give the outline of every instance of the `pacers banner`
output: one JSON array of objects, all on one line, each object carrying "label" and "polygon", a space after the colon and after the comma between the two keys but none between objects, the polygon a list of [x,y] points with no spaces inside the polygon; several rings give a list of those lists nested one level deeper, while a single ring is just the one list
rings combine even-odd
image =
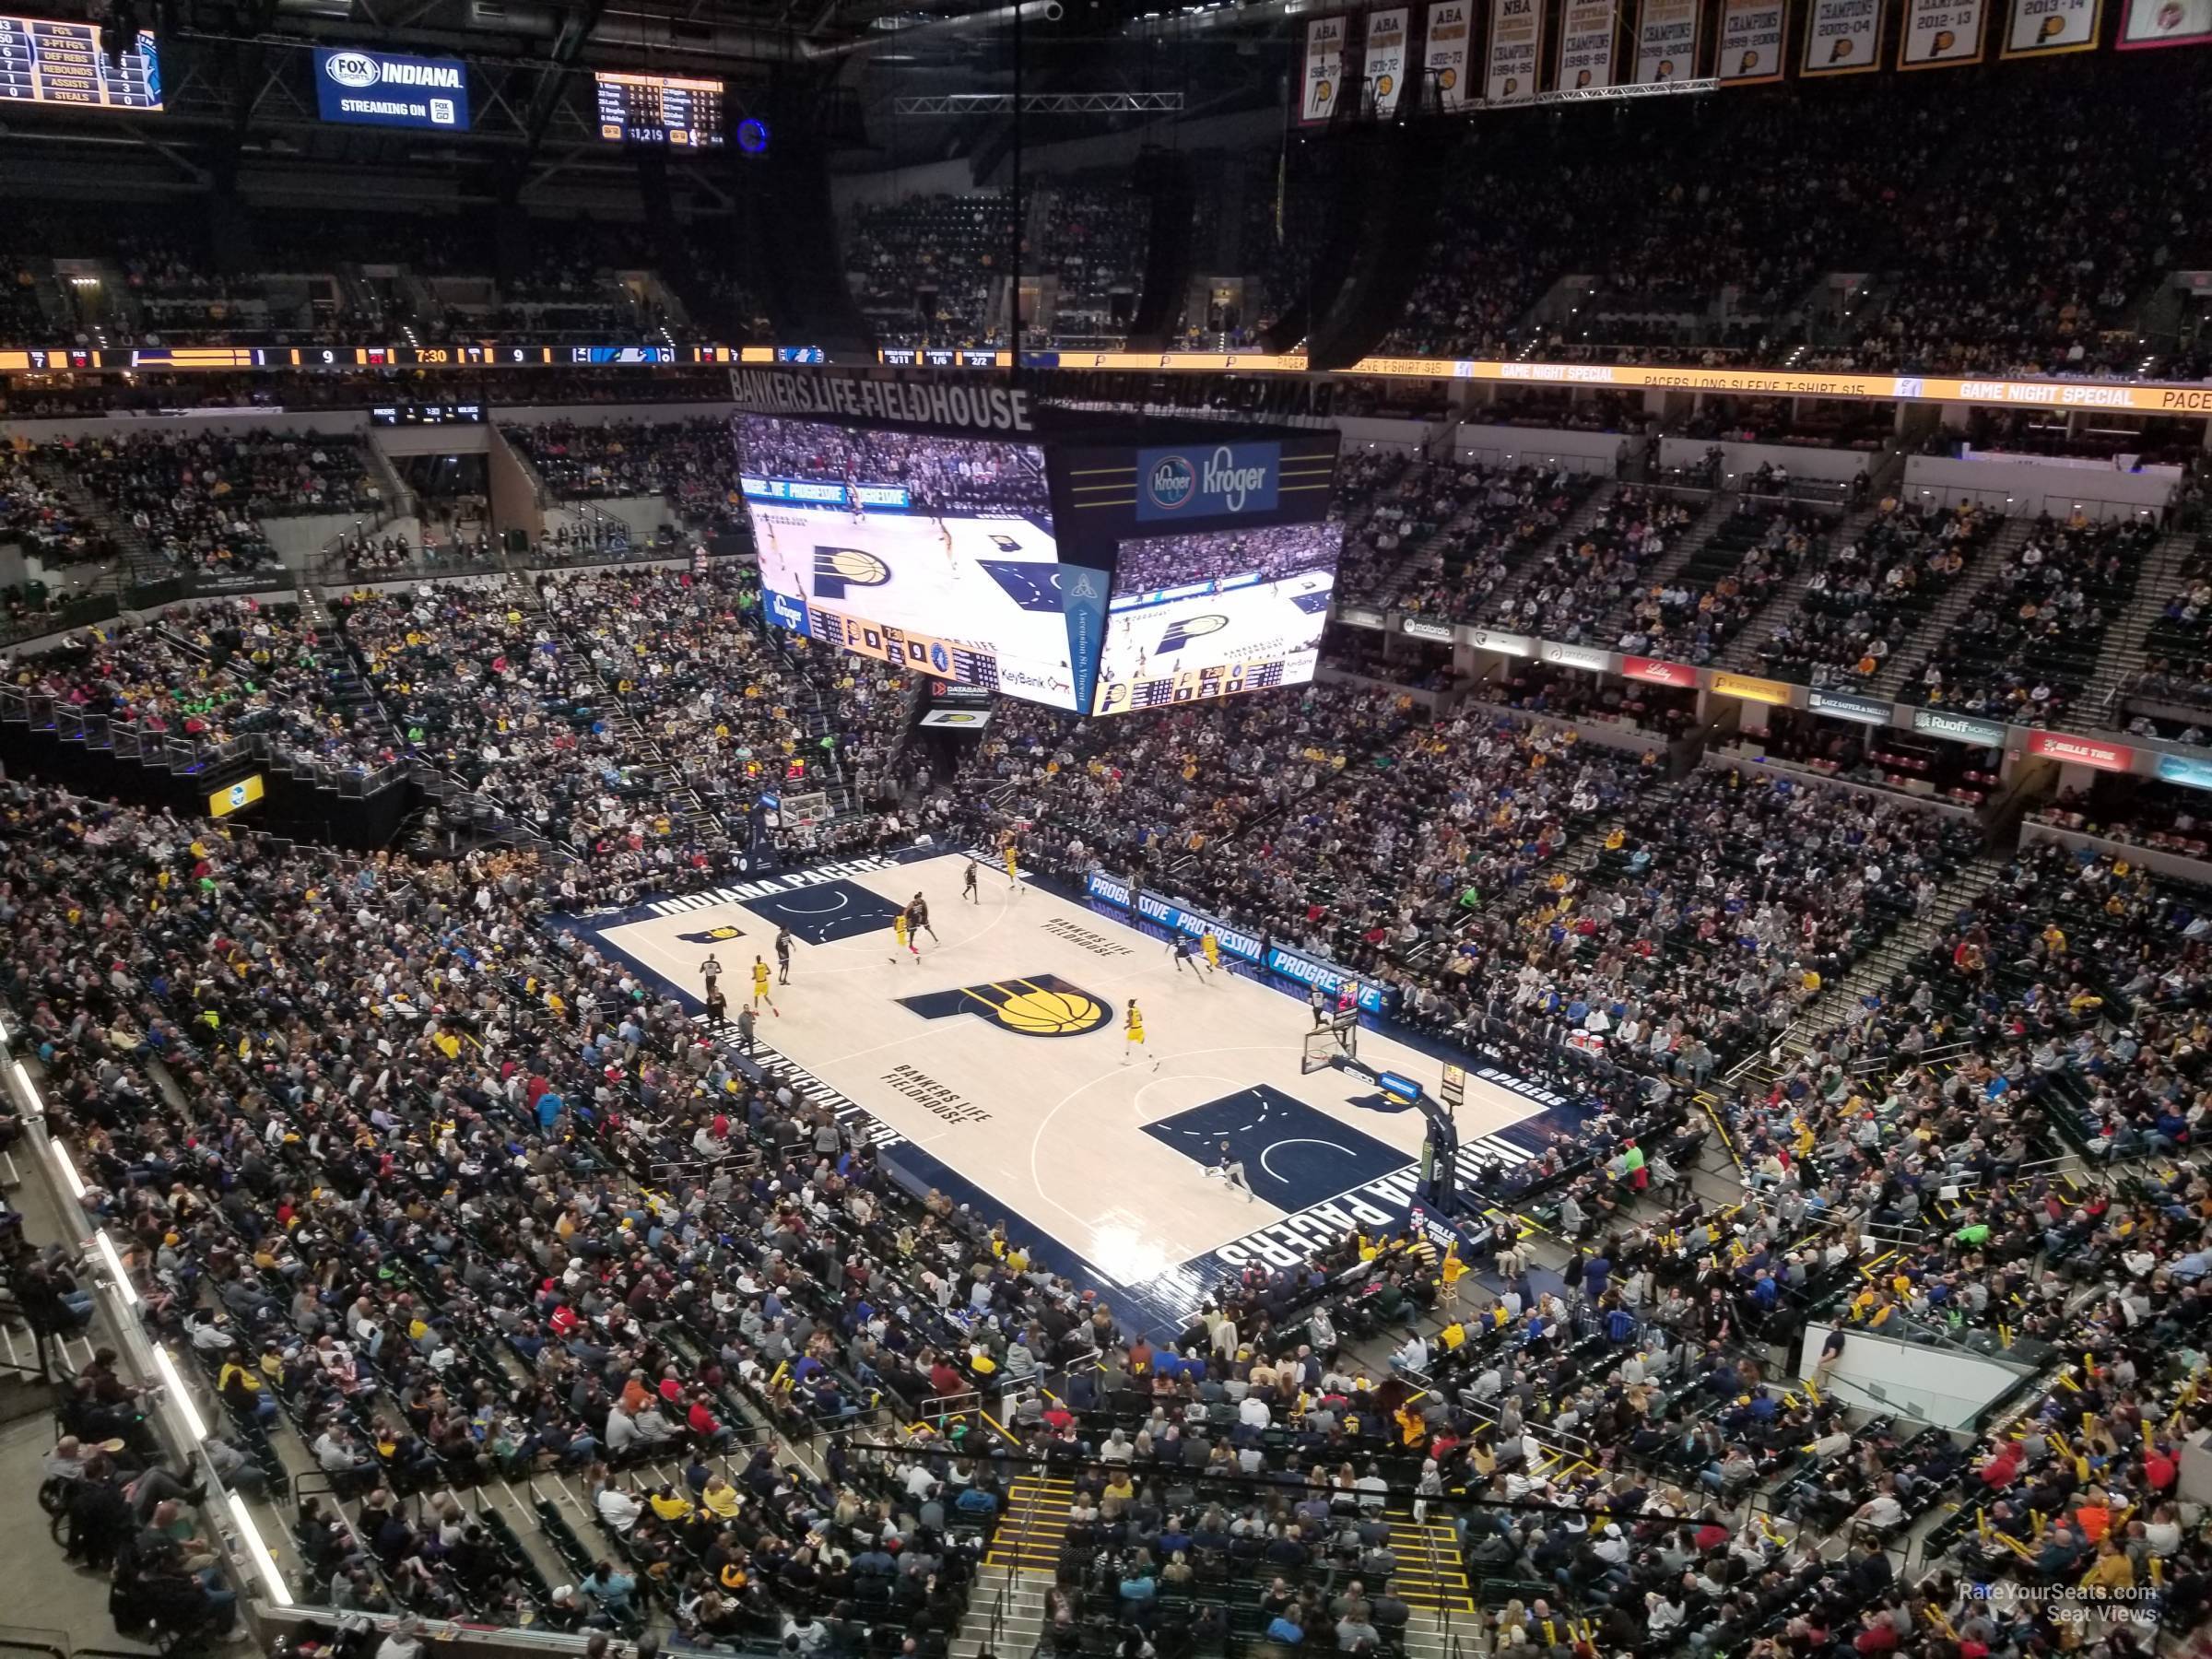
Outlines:
[{"label": "pacers banner", "polygon": [[1638,24],[1635,84],[1648,85],[1694,77],[1700,11],[1700,0],[1644,0]]},{"label": "pacers banner", "polygon": [[1473,0],[1441,0],[1428,8],[1424,62],[1425,81],[1432,90],[1434,110],[1445,113],[1459,113],[1467,108],[1469,50]]},{"label": "pacers banner", "polygon": [[1780,80],[1783,72],[1783,55],[1788,18],[1786,0],[1724,0],[1715,77],[1725,85],[1748,85]]},{"label": "pacers banner", "polygon": [[1376,120],[1388,120],[1395,116],[1402,96],[1410,12],[1406,6],[1397,6],[1370,13],[1366,26],[1364,72],[1371,92],[1371,108]]},{"label": "pacers banner", "polygon": [[1490,31],[1488,45],[1486,100],[1493,104],[1508,104],[1532,100],[1538,90],[1537,76],[1542,50],[1544,0],[1491,0]]},{"label": "pacers banner", "polygon": [[1566,91],[1609,87],[1613,84],[1618,10],[1616,0],[1566,0],[1562,15],[1562,41],[1554,90]]},{"label": "pacers banner", "polygon": [[2127,50],[2212,42],[2212,0],[2127,0],[2116,48]]},{"label": "pacers banner", "polygon": [[2101,19],[2101,0],[2012,0],[2001,56],[2007,58],[2044,56],[2095,49]]},{"label": "pacers banner", "polygon": [[1801,68],[1804,76],[1866,72],[1879,67],[1881,23],[1885,0],[1812,0],[1811,18],[1806,32]]},{"label": "pacers banner", "polygon": [[1343,54],[1347,19],[1340,16],[1315,19],[1308,25],[1303,94],[1300,114],[1301,124],[1316,124],[1327,122],[1335,113],[1343,78]]},{"label": "pacers banner", "polygon": [[1984,0],[1910,0],[1900,53],[1900,68],[1910,69],[1976,64],[1982,61],[1985,15]]}]

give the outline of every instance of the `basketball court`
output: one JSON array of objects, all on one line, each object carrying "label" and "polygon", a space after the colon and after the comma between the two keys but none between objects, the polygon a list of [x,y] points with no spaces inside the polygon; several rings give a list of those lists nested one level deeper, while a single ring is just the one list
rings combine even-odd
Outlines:
[{"label": "basketball court", "polygon": [[[963,854],[900,862],[875,858],[779,876],[571,924],[703,1007],[702,961],[718,959],[732,1012],[749,995],[755,957],[773,967],[778,928],[794,934],[792,978],[759,1013],[759,1041],[809,1076],[808,1094],[861,1121],[888,1163],[996,1220],[1058,1268],[1170,1321],[1184,1317],[1209,1284],[1253,1261],[1289,1265],[1349,1227],[1397,1227],[1409,1212],[1424,1134],[1420,1112],[1353,1071],[1305,1065],[1312,1017],[1303,1000],[1239,974],[1176,965],[1163,938],[1026,881],[1018,895],[994,864],[979,865],[980,903],[962,900]],[[1545,1145],[1544,1114],[1564,1101],[1501,1075],[1470,1072],[1457,1119],[1465,1159],[1521,1162]],[[1361,1061],[1439,1088],[1442,1060],[1369,1028],[1355,1035]],[[919,892],[938,936],[920,935],[918,956],[895,945],[892,917]],[[1142,1012],[1147,1041],[1125,1060],[1124,1018],[1133,997]],[[1219,1174],[1225,1143],[1250,1192]]]}]

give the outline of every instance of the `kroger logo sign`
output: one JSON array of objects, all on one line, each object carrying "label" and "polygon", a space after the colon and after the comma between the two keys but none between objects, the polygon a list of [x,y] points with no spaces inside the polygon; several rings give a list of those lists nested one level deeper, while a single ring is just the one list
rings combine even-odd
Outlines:
[{"label": "kroger logo sign", "polygon": [[791,630],[804,634],[807,632],[806,612],[804,606],[780,594],[771,592],[768,596],[771,619],[777,625]]},{"label": "kroger logo sign", "polygon": [[1239,443],[1188,450],[1150,449],[1138,452],[1136,512],[1139,522],[1224,517],[1273,510],[1277,506],[1281,447],[1274,443]]}]

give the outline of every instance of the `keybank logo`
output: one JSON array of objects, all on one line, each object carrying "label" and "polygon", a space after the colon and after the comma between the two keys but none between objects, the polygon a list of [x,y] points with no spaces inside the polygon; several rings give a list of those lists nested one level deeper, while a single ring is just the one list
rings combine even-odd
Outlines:
[{"label": "keybank logo", "polygon": [[1137,518],[1147,522],[1171,517],[1183,520],[1232,516],[1275,509],[1277,502],[1281,448],[1274,443],[1220,444],[1209,451],[1152,450],[1139,452]]}]

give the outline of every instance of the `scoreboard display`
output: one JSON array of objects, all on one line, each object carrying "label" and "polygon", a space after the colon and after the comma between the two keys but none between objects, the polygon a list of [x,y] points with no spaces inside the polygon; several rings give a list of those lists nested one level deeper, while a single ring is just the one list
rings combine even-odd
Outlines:
[{"label": "scoreboard display", "polygon": [[601,137],[607,142],[657,144],[693,148],[718,147],[725,144],[724,84],[717,79],[685,78],[602,71],[595,74],[598,124]]},{"label": "scoreboard display", "polygon": [[159,112],[162,108],[157,50],[152,31],[140,31],[118,65],[109,63],[101,48],[101,29],[93,24],[0,15],[0,101]]}]

